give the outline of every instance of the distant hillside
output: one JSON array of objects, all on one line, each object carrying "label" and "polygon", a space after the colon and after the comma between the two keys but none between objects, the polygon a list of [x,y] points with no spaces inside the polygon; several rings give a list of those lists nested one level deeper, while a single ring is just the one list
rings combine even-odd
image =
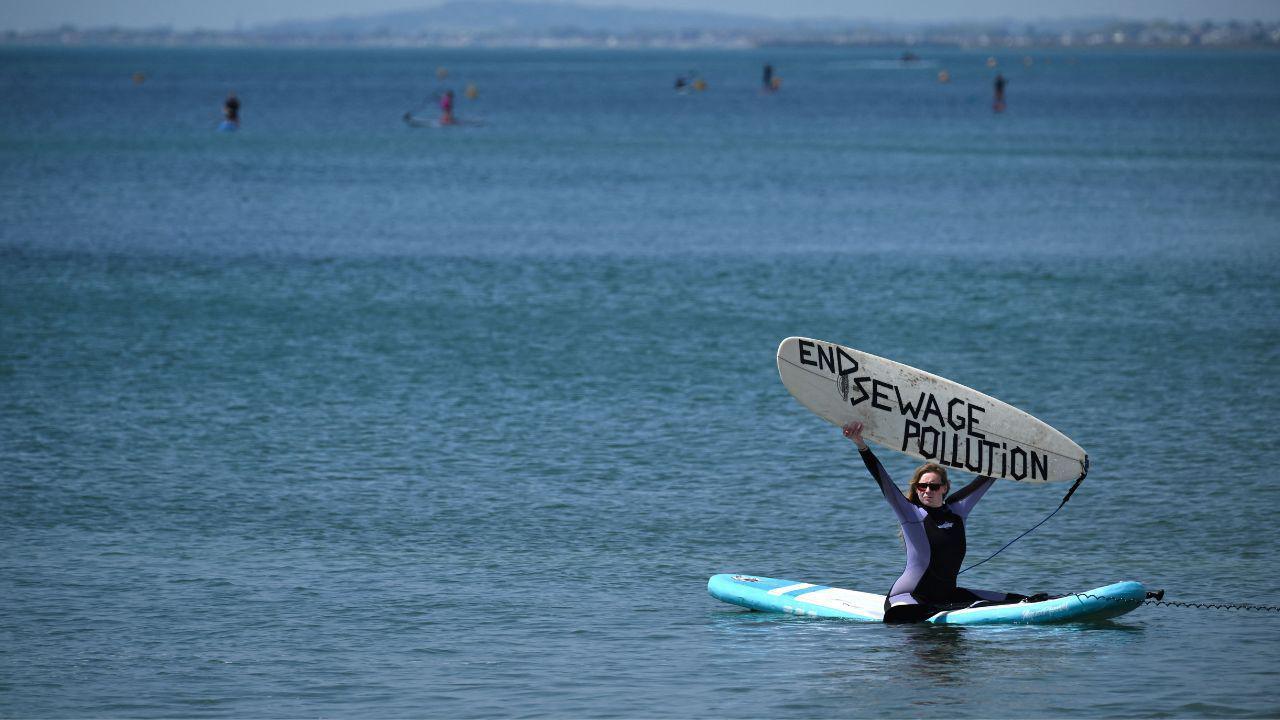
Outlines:
[{"label": "distant hillside", "polygon": [[113,27],[84,29],[66,26],[39,32],[0,32],[0,45],[62,45],[280,47],[554,47],[649,48],[818,46],[938,46],[991,49],[1139,47],[1185,48],[1206,47],[1280,48],[1280,22],[1241,21],[1211,22],[1132,21],[1111,17],[1046,18],[1032,22],[997,19],[910,23],[860,19],[817,18],[781,20],[738,14],[591,6],[545,0],[452,0],[420,9],[308,21],[298,20],[229,31],[175,31],[166,27],[139,29]]},{"label": "distant hillside", "polygon": [[435,7],[359,16],[345,16],[315,21],[290,21],[255,27],[254,32],[269,35],[307,36],[354,36],[377,35],[410,36],[468,33],[516,33],[538,35],[573,29],[585,32],[603,32],[625,34],[649,32],[708,31],[760,31],[779,25],[776,21],[753,16],[671,10],[648,10],[623,7],[600,7],[539,2],[516,2],[509,0],[454,0]]}]

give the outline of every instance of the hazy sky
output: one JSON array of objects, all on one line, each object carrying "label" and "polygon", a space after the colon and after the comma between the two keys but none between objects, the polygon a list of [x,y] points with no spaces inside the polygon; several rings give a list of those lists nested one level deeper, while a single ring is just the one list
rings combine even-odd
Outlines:
[{"label": "hazy sky", "polygon": [[[1009,18],[1030,21],[1049,18],[1109,16],[1137,19],[1202,20],[1280,20],[1280,0],[933,0],[747,0],[576,0],[579,4],[714,11],[781,18],[798,17],[838,17],[859,19],[917,21]],[[438,0],[189,0],[0,0],[0,30],[24,30],[47,29],[70,23],[82,28],[107,26],[146,27],[165,25],[181,30],[198,28],[227,29],[289,19],[314,19],[343,15],[359,15],[440,5]]]}]

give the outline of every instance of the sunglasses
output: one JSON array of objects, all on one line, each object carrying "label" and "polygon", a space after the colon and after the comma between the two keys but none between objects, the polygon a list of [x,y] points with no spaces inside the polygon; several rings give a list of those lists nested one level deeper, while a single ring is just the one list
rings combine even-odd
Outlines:
[{"label": "sunglasses", "polygon": [[915,484],[917,489],[922,490],[938,491],[947,486],[942,483],[922,483],[924,482]]}]

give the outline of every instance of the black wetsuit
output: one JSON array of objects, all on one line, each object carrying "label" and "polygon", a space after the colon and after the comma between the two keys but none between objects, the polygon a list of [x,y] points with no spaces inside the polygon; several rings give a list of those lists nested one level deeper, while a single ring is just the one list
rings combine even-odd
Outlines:
[{"label": "black wetsuit", "polygon": [[942,609],[979,601],[1006,602],[1014,601],[1024,596],[983,590],[973,590],[957,586],[957,578],[966,552],[965,521],[975,504],[995,482],[994,478],[981,476],[947,498],[942,507],[930,508],[912,502],[895,486],[883,466],[869,449],[860,451],[861,457],[897,516],[901,526],[907,554],[906,568],[886,597],[886,622],[920,621]]}]

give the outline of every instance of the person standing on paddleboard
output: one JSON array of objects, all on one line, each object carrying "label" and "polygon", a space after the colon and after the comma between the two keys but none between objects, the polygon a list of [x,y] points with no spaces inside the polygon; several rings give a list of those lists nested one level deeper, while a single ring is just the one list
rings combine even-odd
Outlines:
[{"label": "person standing on paddleboard", "polygon": [[965,588],[957,586],[957,578],[966,552],[965,523],[970,512],[996,480],[990,476],[981,476],[952,495],[945,468],[935,463],[922,464],[914,474],[906,496],[897,488],[883,466],[862,439],[863,422],[853,421],[843,426],[843,434],[857,445],[861,457],[894,511],[900,523],[907,556],[906,568],[887,595],[883,622],[920,622],[941,611],[982,601],[993,603],[1011,603],[1028,599],[1023,595]]},{"label": "person standing on paddleboard", "polygon": [[239,127],[239,121],[240,101],[233,90],[228,95],[223,105],[224,121],[235,127]]},{"label": "person standing on paddleboard", "polygon": [[447,89],[441,97],[440,104],[441,114],[439,123],[442,125],[453,125],[457,122],[453,113],[454,107],[454,94],[451,89]]}]

